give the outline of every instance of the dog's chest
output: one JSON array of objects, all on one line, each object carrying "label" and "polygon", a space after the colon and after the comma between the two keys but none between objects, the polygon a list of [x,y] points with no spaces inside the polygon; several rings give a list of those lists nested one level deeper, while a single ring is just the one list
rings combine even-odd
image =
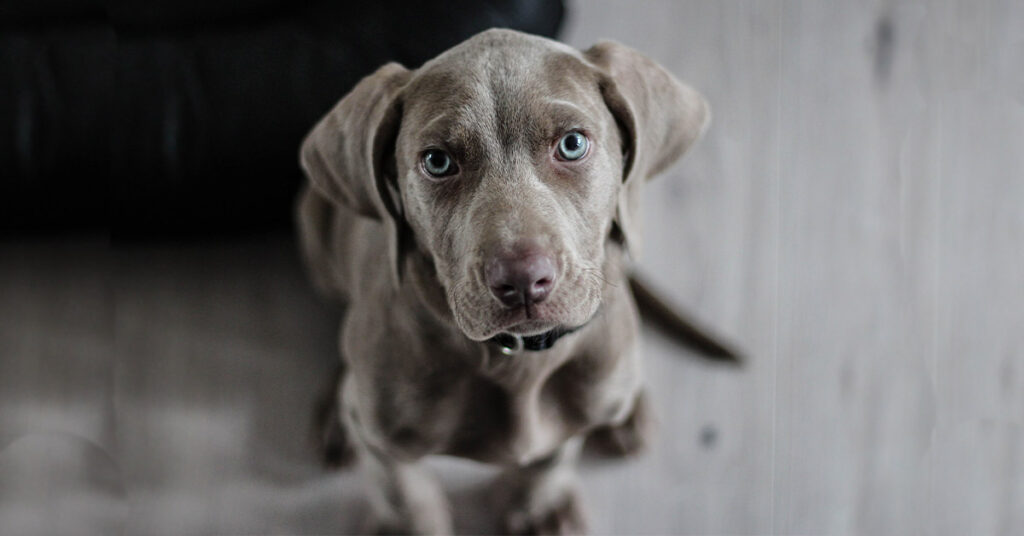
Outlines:
[{"label": "dog's chest", "polygon": [[484,370],[479,375],[468,380],[459,404],[451,407],[457,422],[447,439],[444,453],[492,463],[526,464],[550,454],[567,439],[589,427],[611,422],[619,418],[631,401],[639,382],[629,369],[601,371],[589,356],[572,355],[559,358],[538,353],[511,357],[497,356],[509,360],[537,359],[537,363],[504,363],[508,370]]},{"label": "dog's chest", "polygon": [[377,326],[369,316],[351,315],[346,328],[346,340],[372,341],[374,360],[353,361],[352,378],[351,406],[357,409],[361,422],[378,433],[383,444],[409,460],[431,454],[449,454],[489,463],[520,464],[549,454],[569,438],[596,426],[622,422],[641,388],[641,369],[635,343],[636,324],[630,310],[622,311],[624,300],[609,300],[603,313],[582,330],[561,339],[549,350],[504,356],[495,347],[467,345],[460,338],[457,345],[435,337],[428,346],[397,337],[356,338]]}]

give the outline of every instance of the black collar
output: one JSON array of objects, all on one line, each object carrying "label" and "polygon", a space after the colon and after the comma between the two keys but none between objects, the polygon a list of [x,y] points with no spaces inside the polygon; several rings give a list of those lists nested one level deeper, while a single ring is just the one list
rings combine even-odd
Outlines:
[{"label": "black collar", "polygon": [[506,355],[511,355],[519,353],[523,351],[542,351],[551,348],[557,340],[566,335],[573,333],[583,327],[583,326],[572,328],[556,328],[544,333],[536,335],[524,337],[507,333],[501,333],[489,339],[488,342],[496,344],[501,352]]}]

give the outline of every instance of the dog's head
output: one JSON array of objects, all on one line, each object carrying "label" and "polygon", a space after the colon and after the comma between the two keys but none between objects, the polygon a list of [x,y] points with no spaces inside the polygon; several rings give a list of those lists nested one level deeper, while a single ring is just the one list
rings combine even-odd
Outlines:
[{"label": "dog's head", "polygon": [[582,52],[546,39],[506,30],[490,30],[465,41],[414,71],[390,63],[363,80],[311,131],[301,147],[301,163],[314,187],[334,201],[386,225],[393,277],[400,282],[403,255],[417,249],[431,259],[457,324],[470,339],[483,340],[502,332],[527,335],[583,324],[595,313],[603,297],[605,248],[610,238],[635,248],[637,239],[636,205],[640,184],[678,159],[701,134],[710,114],[705,99],[652,61],[618,43],[604,42]]}]

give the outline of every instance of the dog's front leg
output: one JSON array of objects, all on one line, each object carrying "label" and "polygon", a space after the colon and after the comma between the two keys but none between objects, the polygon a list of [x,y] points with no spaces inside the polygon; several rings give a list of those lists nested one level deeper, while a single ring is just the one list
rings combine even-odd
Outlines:
[{"label": "dog's front leg", "polygon": [[507,531],[512,534],[582,534],[586,530],[579,499],[576,465],[583,441],[582,437],[574,437],[567,441],[551,456],[525,466],[507,469],[498,480],[497,496],[501,502],[500,511],[506,512],[503,520]]},{"label": "dog's front leg", "polygon": [[437,481],[421,463],[399,461],[383,453],[360,447],[356,449],[359,455],[360,465],[368,482],[372,517],[367,532],[379,534],[452,534],[452,529],[449,508],[445,497]]},{"label": "dog's front leg", "polygon": [[353,438],[360,468],[367,480],[371,515],[366,532],[380,534],[411,534],[436,535],[452,533],[450,513],[446,498],[435,477],[418,461],[400,460],[384,450],[368,444],[361,429],[351,427]]}]

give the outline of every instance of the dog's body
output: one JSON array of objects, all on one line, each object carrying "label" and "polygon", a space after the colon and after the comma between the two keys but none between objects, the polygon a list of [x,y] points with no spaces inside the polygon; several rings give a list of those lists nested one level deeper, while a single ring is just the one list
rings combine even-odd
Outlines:
[{"label": "dog's body", "polygon": [[[344,210],[336,210],[314,191],[308,190],[302,204],[321,204],[319,210],[332,212],[333,252],[345,252],[332,263],[323,257],[317,265],[336,267],[323,275],[333,278],[333,289],[352,289],[341,297],[348,306],[341,334],[342,356],[373,356],[373,360],[345,360],[353,397],[343,405],[356,413],[358,425],[380,442],[389,442],[403,458],[415,459],[427,454],[451,454],[490,463],[526,464],[551,453],[568,438],[596,425],[623,421],[640,388],[640,369],[636,351],[637,315],[617,253],[609,256],[605,273],[604,303],[600,312],[580,330],[561,339],[550,350],[505,356],[498,345],[471,341],[454,325],[439,284],[423,275],[430,273],[422,257],[409,256],[406,271],[411,280],[395,292],[380,271],[388,262],[385,254],[368,236],[379,235],[380,227]],[[316,214],[305,206],[302,214]]]},{"label": "dog's body", "polygon": [[[620,45],[604,43],[582,53],[548,40],[494,29],[474,37],[413,72],[392,64],[363,80],[310,134],[303,146],[302,162],[311,182],[300,197],[299,223],[303,252],[316,285],[347,305],[339,339],[345,370],[339,389],[337,418],[372,482],[371,502],[377,529],[441,534],[452,530],[443,493],[415,461],[429,454],[449,454],[506,466],[501,482],[507,529],[518,532],[576,532],[582,528],[571,467],[584,437],[599,430],[628,451],[643,440],[644,414],[637,313],[624,268],[625,249],[636,245],[636,192],[642,182],[674,161],[697,138],[708,120],[704,99],[645,58]],[[536,352],[521,348],[524,340],[537,342]]]}]

